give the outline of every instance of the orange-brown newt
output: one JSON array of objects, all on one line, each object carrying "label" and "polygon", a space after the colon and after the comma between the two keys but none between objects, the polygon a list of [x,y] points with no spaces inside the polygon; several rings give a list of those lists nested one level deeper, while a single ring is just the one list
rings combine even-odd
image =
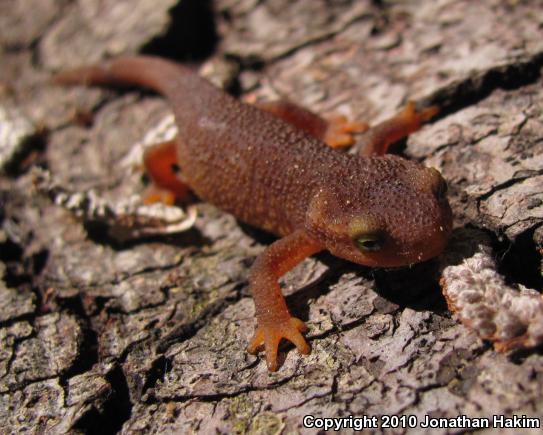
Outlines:
[{"label": "orange-brown newt", "polygon": [[[397,116],[370,129],[364,136],[364,156],[335,151],[324,143],[325,139],[333,145],[348,144],[345,132],[365,129],[362,124],[337,123],[331,125],[315,114],[288,103],[265,104],[260,108],[240,102],[179,64],[153,57],[128,57],[119,59],[103,67],[86,67],[61,74],[55,78],[59,83],[106,85],[128,84],[148,87],[166,96],[172,105],[179,131],[174,141],[151,149],[145,157],[145,165],[155,185],[154,198],[169,201],[185,199],[189,191],[232,214],[240,220],[275,234],[280,237],[259,256],[251,268],[249,282],[255,304],[258,326],[247,351],[254,353],[263,344],[269,370],[276,371],[278,346],[282,338],[291,341],[303,355],[309,353],[310,348],[302,334],[307,329],[302,321],[291,316],[277,280],[308,256],[326,249],[338,257],[363,265],[374,267],[394,267],[407,265],[433,258],[444,249],[451,230],[451,212],[446,196],[446,183],[438,171],[394,155],[384,155],[389,144],[417,129],[436,111],[432,108],[417,112],[411,104]],[[174,164],[181,169],[179,174],[172,168]]]}]

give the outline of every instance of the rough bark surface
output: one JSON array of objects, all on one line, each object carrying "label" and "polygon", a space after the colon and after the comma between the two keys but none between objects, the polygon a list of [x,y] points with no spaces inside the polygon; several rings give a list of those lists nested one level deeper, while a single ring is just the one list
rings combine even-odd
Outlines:
[{"label": "rough bark surface", "polygon": [[[540,348],[507,354],[499,353],[461,324],[448,310],[438,285],[440,269],[470,256],[482,237],[493,250],[499,272],[509,284],[542,289],[541,258],[543,247],[543,99],[541,68],[543,64],[543,10],[538,0],[349,1],[229,0],[208,1],[11,0],[0,2],[0,226],[0,419],[3,433],[186,433],[316,433],[302,426],[303,417],[415,415],[420,423],[426,417],[482,417],[522,415],[543,419],[543,355]],[[440,169],[448,181],[457,230],[443,259],[403,270],[369,270],[323,254],[307,260],[283,280],[291,312],[308,322],[312,354],[304,358],[288,347],[280,371],[269,374],[263,360],[244,351],[255,326],[253,304],[247,292],[248,267],[271,239],[207,204],[199,204],[196,225],[183,233],[120,241],[107,230],[108,223],[88,219],[53,203],[38,187],[34,165],[47,169],[57,184],[68,192],[89,193],[114,203],[143,190],[140,173],[123,170],[128,153],[171,112],[159,96],[135,91],[54,88],[47,82],[53,71],[136,51],[169,55],[185,60],[208,58],[201,72],[237,91],[247,101],[285,97],[325,115],[339,113],[375,124],[399,110],[408,99],[441,106],[439,117],[411,137],[399,152]],[[420,427],[367,430],[378,433],[436,433]],[[440,432],[457,433],[466,430],[450,428]],[[513,433],[536,433],[525,428]]]}]

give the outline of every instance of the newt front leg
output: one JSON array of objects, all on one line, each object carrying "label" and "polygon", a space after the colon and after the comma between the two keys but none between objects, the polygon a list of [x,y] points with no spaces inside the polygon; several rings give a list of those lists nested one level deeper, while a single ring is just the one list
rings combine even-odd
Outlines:
[{"label": "newt front leg", "polygon": [[302,354],[308,354],[311,349],[300,332],[305,332],[307,328],[302,321],[291,316],[289,312],[278,282],[279,278],[309,256],[324,249],[321,245],[314,241],[302,230],[298,230],[278,240],[271,245],[257,258],[250,271],[250,288],[253,295],[258,326],[253,338],[248,348],[248,352],[254,354],[261,345],[265,347],[267,366],[270,371],[277,371],[277,355],[279,343],[283,338],[292,342]]},{"label": "newt front leg", "polygon": [[416,108],[414,102],[408,102],[405,108],[399,114],[372,127],[362,136],[359,148],[359,154],[364,156],[379,155],[383,155],[387,153],[390,145],[399,140],[420,129],[423,123],[429,120],[438,113],[439,109],[435,106],[428,107],[419,111]]}]

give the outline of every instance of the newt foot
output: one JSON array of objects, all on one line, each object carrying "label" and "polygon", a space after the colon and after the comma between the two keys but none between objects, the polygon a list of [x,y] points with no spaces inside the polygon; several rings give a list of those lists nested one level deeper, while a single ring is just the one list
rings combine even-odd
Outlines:
[{"label": "newt foot", "polygon": [[354,122],[350,121],[344,116],[341,115],[327,120],[328,124],[324,137],[324,142],[328,144],[332,148],[342,148],[351,146],[354,142],[353,133],[362,133],[368,130],[369,126],[366,122]]},{"label": "newt foot", "polygon": [[169,206],[174,205],[176,198],[174,193],[166,189],[162,189],[155,185],[150,185],[146,190],[143,195],[143,202],[145,205],[149,205],[157,203],[161,203]]},{"label": "newt foot", "polygon": [[267,366],[269,371],[277,371],[278,367],[277,360],[278,349],[281,339],[285,339],[293,343],[301,354],[310,354],[310,347],[301,333],[307,331],[307,326],[299,319],[291,317],[283,321],[275,323],[272,325],[259,326],[256,331],[247,350],[252,354],[256,354],[258,348],[263,345],[266,355]]}]

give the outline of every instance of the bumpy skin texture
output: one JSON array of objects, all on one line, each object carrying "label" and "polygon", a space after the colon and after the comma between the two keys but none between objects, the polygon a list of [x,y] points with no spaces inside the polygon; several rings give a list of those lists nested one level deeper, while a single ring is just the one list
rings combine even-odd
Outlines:
[{"label": "bumpy skin texture", "polygon": [[[258,329],[248,351],[255,352],[260,345],[264,345],[269,370],[277,370],[277,350],[280,340],[284,338],[294,343],[300,352],[309,353],[309,347],[301,334],[306,329],[302,321],[291,317],[277,282],[278,278],[308,256],[326,249],[336,256],[364,265],[375,267],[394,267],[420,262],[438,255],[444,248],[451,230],[451,211],[445,196],[445,183],[438,171],[396,156],[380,156],[366,157],[334,151],[316,137],[323,137],[326,129],[308,115],[307,120],[316,124],[304,130],[295,127],[304,116],[273,113],[237,101],[180,65],[153,57],[120,58],[107,67],[91,67],[67,72],[57,76],[57,81],[64,84],[137,84],[151,88],[166,96],[172,104],[179,130],[175,151],[182,179],[197,196],[218,206],[243,221],[283,237],[274,243],[255,261],[250,274],[250,285],[255,301]],[[384,153],[383,144],[402,137],[417,128],[431,114],[407,109],[401,114],[366,133],[365,154]],[[160,164],[147,163],[156,169]]]}]

